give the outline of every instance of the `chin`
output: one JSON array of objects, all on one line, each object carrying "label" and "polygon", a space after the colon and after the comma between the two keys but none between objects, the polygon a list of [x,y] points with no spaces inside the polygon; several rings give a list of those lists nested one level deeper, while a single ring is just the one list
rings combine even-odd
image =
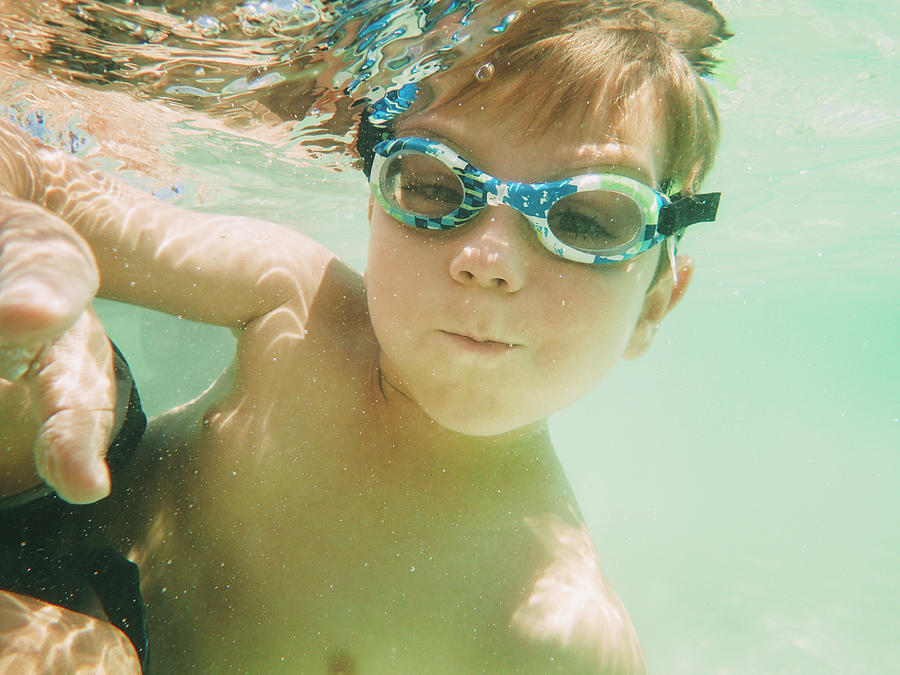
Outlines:
[{"label": "chin", "polygon": [[507,434],[542,424],[546,421],[547,417],[526,417],[519,412],[511,414],[493,411],[487,412],[485,408],[477,410],[461,411],[452,411],[442,410],[438,411],[424,410],[429,417],[437,423],[453,432],[474,437],[493,437]]}]

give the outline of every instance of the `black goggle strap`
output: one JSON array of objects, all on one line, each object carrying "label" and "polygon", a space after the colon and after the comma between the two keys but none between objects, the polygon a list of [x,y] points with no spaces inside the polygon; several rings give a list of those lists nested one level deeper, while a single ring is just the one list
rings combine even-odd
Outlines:
[{"label": "black goggle strap", "polygon": [[667,205],[660,209],[657,227],[657,232],[665,236],[675,235],[681,232],[690,225],[700,222],[711,222],[715,220],[720,199],[721,193],[712,193],[689,195],[675,198]]}]

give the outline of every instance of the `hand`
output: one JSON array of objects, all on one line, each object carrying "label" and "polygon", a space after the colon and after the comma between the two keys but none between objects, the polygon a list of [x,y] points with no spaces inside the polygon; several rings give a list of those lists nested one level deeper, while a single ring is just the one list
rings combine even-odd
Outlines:
[{"label": "hand", "polygon": [[89,503],[108,495],[110,488],[109,474],[104,458],[113,422],[116,392],[111,351],[104,329],[89,305],[100,283],[96,265],[89,247],[69,225],[50,212],[30,202],[0,195],[0,386],[15,382],[25,385],[22,389],[28,399],[21,405],[30,406],[41,425],[34,443],[35,467],[39,476],[55,489],[62,498],[73,503]]}]

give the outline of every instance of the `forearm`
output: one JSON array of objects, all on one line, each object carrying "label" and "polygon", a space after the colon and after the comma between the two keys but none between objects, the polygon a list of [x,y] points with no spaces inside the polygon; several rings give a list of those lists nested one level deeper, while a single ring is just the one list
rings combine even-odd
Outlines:
[{"label": "forearm", "polygon": [[14,127],[0,125],[0,192],[48,209],[86,238],[96,258],[100,274],[100,295],[201,321],[238,327],[268,312],[299,294],[314,294],[325,268],[334,257],[324,248],[292,230],[254,219],[196,213],[163,202],[62,152],[39,146]]}]

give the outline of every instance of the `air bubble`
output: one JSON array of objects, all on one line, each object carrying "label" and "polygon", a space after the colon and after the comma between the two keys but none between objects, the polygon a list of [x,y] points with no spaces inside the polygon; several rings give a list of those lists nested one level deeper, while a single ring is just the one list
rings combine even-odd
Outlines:
[{"label": "air bubble", "polygon": [[203,15],[191,21],[191,27],[204,37],[213,37],[218,36],[224,30],[224,26],[214,17],[207,15]]},{"label": "air bubble", "polygon": [[492,63],[488,62],[479,67],[474,74],[475,79],[481,81],[486,81],[490,79],[493,75],[494,71],[494,67]]}]

